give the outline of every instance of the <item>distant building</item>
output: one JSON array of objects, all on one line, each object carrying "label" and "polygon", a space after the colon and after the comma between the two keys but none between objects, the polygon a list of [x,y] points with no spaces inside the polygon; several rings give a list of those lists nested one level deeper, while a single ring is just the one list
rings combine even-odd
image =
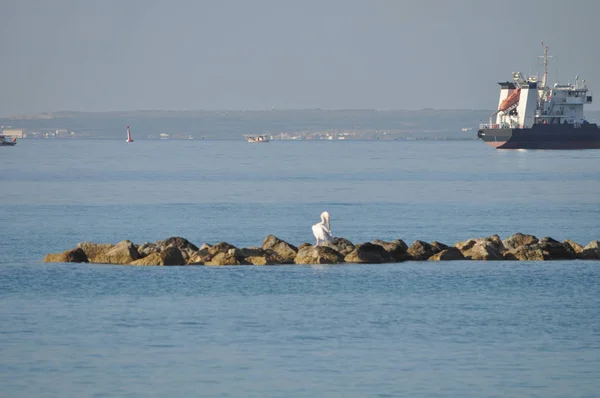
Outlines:
[{"label": "distant building", "polygon": [[70,135],[67,129],[58,129],[54,131],[56,132],[55,133],[56,137],[61,138],[68,138]]},{"label": "distant building", "polygon": [[3,129],[3,130],[2,134],[8,137],[15,138],[26,138],[27,136],[26,129],[23,129],[12,128],[8,129]]}]

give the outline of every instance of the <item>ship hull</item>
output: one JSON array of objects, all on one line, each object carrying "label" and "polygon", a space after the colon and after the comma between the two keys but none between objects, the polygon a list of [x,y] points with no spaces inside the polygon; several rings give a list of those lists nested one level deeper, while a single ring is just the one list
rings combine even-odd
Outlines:
[{"label": "ship hull", "polygon": [[596,124],[586,124],[576,127],[572,124],[541,124],[535,125],[530,128],[507,128],[493,129],[483,128],[478,131],[477,136],[487,144],[498,149],[584,149],[600,149],[600,130]]}]

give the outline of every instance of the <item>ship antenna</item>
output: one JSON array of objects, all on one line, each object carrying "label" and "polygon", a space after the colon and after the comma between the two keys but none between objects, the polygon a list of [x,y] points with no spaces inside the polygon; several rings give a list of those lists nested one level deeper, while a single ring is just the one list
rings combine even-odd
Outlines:
[{"label": "ship antenna", "polygon": [[543,73],[542,84],[542,88],[546,88],[547,78],[548,55],[548,47],[544,45],[543,40],[542,42],[542,46],[544,50],[543,61]]}]

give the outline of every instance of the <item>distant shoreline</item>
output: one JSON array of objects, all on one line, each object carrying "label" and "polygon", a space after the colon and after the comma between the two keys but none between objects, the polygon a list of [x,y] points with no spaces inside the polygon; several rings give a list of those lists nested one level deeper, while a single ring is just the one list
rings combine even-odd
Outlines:
[{"label": "distant shoreline", "polygon": [[[432,140],[475,140],[479,124],[489,121],[491,110],[437,110],[433,109],[411,110],[339,110],[305,109],[301,110],[223,111],[124,111],[98,112],[59,112],[7,118],[0,118],[0,125],[4,132],[8,129],[20,130],[12,133],[18,138],[47,137],[101,139],[126,139],[126,126],[130,126],[133,140],[164,137],[171,139],[188,139],[225,140],[239,140],[246,134],[268,134],[272,140]],[[600,120],[600,111],[585,113],[589,121]]]},{"label": "distant shoreline", "polygon": [[118,111],[116,110],[110,111],[67,111],[45,112],[0,116],[0,119],[38,118],[43,119],[73,117],[100,116],[108,116],[112,117],[119,116],[174,116],[193,115],[200,116],[210,114],[253,114],[294,113],[313,113],[317,112],[324,113],[377,113],[404,112],[408,113],[431,112],[439,113],[442,112],[492,112],[492,110],[486,109],[436,109],[432,108],[412,109],[332,109],[309,108],[305,109],[276,109],[254,110],[227,109],[221,110],[129,110]]},{"label": "distant shoreline", "polygon": [[[408,139],[401,138],[395,139],[351,139],[339,140],[317,139],[274,139],[270,142],[388,142],[392,141],[403,142],[428,141],[478,141],[477,137],[472,138],[430,138]],[[86,137],[62,138],[58,137],[46,138],[41,137],[39,138],[19,138],[19,141],[103,141],[122,141],[122,139],[110,137],[105,138],[99,137]],[[153,138],[136,138],[135,141],[206,141],[211,142],[236,141],[245,142],[246,140],[242,138],[238,139],[226,138],[207,138],[195,138],[191,139],[185,138],[171,138],[167,139]]]}]

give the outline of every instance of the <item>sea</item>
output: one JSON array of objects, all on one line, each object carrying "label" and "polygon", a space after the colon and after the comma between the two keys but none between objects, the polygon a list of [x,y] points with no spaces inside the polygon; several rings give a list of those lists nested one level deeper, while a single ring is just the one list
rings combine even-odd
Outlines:
[{"label": "sea", "polygon": [[331,214],[332,233],[358,244],[375,239],[452,243],[497,234],[503,239],[517,232],[586,244],[600,238],[600,151],[498,151],[479,141],[276,141],[258,144],[236,141],[182,140],[22,140],[14,147],[0,148],[0,397],[593,397],[600,395],[600,262],[579,260],[538,262],[498,261],[407,262],[396,264],[357,264],[211,267],[137,267],[95,264],[43,263],[44,255],[74,248],[80,241],[115,243],[127,239],[139,244],[179,235],[198,245],[224,241],[239,247],[259,246],[270,233],[292,244],[315,243],[310,229],[325,209]]}]

